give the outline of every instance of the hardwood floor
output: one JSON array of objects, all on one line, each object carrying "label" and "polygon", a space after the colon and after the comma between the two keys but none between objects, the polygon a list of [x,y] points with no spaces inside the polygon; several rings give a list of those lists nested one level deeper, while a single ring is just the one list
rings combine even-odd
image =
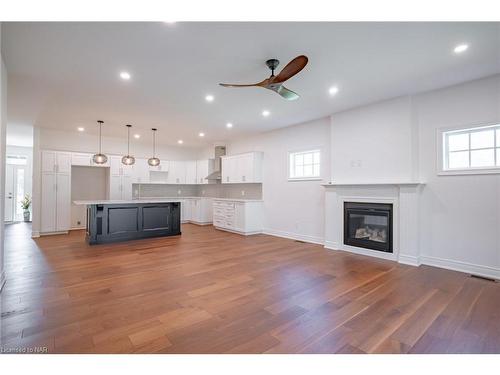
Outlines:
[{"label": "hardwood floor", "polygon": [[473,278],[461,273],[424,266],[417,268],[386,261],[323,249],[323,247],[265,235],[245,237],[216,230],[209,226],[184,225],[182,237],[151,239],[108,245],[87,246],[82,231],[31,240],[24,223],[6,227],[6,262],[7,282],[1,296],[1,344],[2,348],[23,347],[46,347],[50,353],[477,353],[500,353],[500,284]]}]

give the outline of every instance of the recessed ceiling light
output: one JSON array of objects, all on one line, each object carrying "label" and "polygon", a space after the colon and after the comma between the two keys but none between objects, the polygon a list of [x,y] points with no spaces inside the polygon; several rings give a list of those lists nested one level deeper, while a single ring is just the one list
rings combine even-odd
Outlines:
[{"label": "recessed ceiling light", "polygon": [[227,123],[226,126],[228,128],[232,128],[233,126],[233,124],[231,123]]},{"label": "recessed ceiling light", "polygon": [[454,48],[454,52],[457,54],[459,54],[465,52],[468,48],[469,46],[466,44],[459,44]]},{"label": "recessed ceiling light", "polygon": [[207,102],[211,102],[214,101],[214,96],[212,95],[207,95],[206,94],[205,99]]},{"label": "recessed ceiling light", "polygon": [[270,111],[266,110],[263,110],[262,114],[264,117],[268,117],[270,115]]},{"label": "recessed ceiling light", "polygon": [[120,78],[124,80],[130,80],[131,76],[130,73],[126,72],[127,71],[123,71],[121,72],[120,73]]},{"label": "recessed ceiling light", "polygon": [[140,134],[134,134],[134,138],[139,139],[140,138]]},{"label": "recessed ceiling light", "polygon": [[83,132],[85,130],[84,127],[79,127],[76,129],[80,132]]},{"label": "recessed ceiling light", "polygon": [[199,133],[199,137],[204,137],[205,135],[205,133],[201,132]]},{"label": "recessed ceiling light", "polygon": [[333,86],[328,89],[330,90],[328,90],[330,95],[333,96],[337,94],[339,90],[338,87],[334,86]]},{"label": "recessed ceiling light", "polygon": [[178,140],[177,143],[179,144],[183,144],[183,140]]}]

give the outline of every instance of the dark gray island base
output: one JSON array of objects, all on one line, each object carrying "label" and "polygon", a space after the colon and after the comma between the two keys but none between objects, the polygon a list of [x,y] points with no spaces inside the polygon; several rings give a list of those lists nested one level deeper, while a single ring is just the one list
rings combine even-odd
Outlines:
[{"label": "dark gray island base", "polygon": [[181,234],[180,219],[181,202],[154,202],[132,203],[128,202],[122,203],[103,203],[87,204],[86,240],[90,245],[97,244],[164,236],[173,236]]}]

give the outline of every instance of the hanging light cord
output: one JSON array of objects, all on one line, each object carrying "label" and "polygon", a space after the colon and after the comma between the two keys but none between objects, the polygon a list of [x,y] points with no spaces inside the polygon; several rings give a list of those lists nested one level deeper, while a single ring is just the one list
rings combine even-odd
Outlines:
[{"label": "hanging light cord", "polygon": [[102,136],[101,138],[102,124],[103,122],[102,121],[98,121],[99,125],[99,154],[101,154],[101,150]]},{"label": "hanging light cord", "polygon": [[127,132],[128,132],[127,136],[128,140],[127,151],[127,155],[130,155],[130,127],[132,126],[128,125],[127,126]]},{"label": "hanging light cord", "polygon": [[153,129],[153,158],[157,157],[156,156],[156,150],[155,146],[156,138],[156,129]]}]

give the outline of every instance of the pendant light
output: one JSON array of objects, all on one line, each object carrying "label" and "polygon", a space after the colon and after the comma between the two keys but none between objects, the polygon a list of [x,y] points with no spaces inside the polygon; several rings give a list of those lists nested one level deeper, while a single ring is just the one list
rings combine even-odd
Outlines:
[{"label": "pendant light", "polygon": [[126,125],[127,129],[127,155],[123,156],[121,162],[122,160],[122,164],[127,165],[132,165],[135,163],[135,159],[134,157],[130,155],[130,128],[133,126],[128,124]]},{"label": "pendant light", "polygon": [[160,165],[160,159],[156,157],[155,150],[156,133],[157,129],[156,128],[152,128],[153,134],[153,155],[152,157],[148,159],[148,164],[151,166],[156,166]]},{"label": "pendant light", "polygon": [[96,121],[99,125],[99,146],[98,153],[93,155],[93,162],[96,164],[104,164],[107,162],[108,158],[106,155],[101,152],[102,137],[101,136],[102,129],[102,125],[104,122],[100,120]]}]

